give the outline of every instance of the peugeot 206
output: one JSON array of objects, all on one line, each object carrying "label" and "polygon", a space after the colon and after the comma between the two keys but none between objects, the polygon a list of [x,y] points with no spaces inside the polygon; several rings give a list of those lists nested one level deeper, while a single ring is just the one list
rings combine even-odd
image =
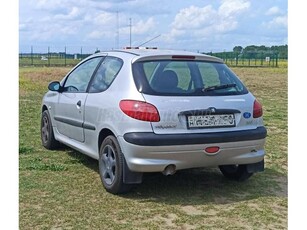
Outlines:
[{"label": "peugeot 206", "polygon": [[255,173],[264,170],[266,128],[264,127],[262,106],[221,59],[202,54],[183,51],[131,48],[97,53],[83,60],[66,75],[61,82],[55,81],[49,84],[48,91],[42,99],[41,136],[43,146],[48,149],[56,149],[60,143],[98,160],[100,177],[103,185],[108,192],[115,194],[127,192],[131,189],[132,185],[141,183],[145,172],[161,172],[166,175],[172,175],[178,170],[208,167],[218,167],[225,177],[233,180],[244,181]]}]

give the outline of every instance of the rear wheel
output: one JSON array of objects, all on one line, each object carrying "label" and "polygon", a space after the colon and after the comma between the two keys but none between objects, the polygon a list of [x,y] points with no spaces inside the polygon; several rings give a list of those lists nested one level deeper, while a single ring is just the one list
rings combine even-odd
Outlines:
[{"label": "rear wheel", "polygon": [[42,145],[46,148],[50,150],[52,150],[58,148],[60,144],[59,143],[59,142],[55,140],[53,130],[51,121],[50,116],[48,110],[44,110],[46,111],[43,111],[41,119],[41,137]]},{"label": "rear wheel", "polygon": [[131,185],[125,184],[123,182],[123,155],[120,148],[119,144],[117,140],[114,136],[107,136],[101,145],[99,155],[99,171],[102,183],[107,191],[113,194],[118,194],[127,192],[131,189]]},{"label": "rear wheel", "polygon": [[244,181],[246,180],[254,174],[247,171],[247,165],[220,165],[219,168],[223,175],[227,178],[233,180],[240,181]]}]

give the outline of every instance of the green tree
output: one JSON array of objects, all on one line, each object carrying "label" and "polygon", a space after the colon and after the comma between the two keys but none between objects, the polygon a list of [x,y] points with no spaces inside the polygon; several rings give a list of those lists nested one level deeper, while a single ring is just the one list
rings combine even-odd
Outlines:
[{"label": "green tree", "polygon": [[243,47],[241,46],[236,46],[233,48],[233,52],[242,53],[243,49]]}]

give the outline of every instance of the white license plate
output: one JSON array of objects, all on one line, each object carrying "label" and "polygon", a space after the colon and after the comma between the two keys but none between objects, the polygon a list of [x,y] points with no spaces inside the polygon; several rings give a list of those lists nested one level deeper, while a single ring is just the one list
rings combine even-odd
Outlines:
[{"label": "white license plate", "polygon": [[235,125],[235,119],[234,114],[215,114],[213,115],[206,115],[192,116],[188,116],[187,118],[187,122],[188,128],[202,128],[221,127],[234,127]]}]

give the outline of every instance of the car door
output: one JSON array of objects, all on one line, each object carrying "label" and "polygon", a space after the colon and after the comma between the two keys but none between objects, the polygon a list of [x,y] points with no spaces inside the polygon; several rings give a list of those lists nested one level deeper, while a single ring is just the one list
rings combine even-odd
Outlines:
[{"label": "car door", "polygon": [[84,142],[84,132],[83,128],[84,116],[84,107],[87,96],[87,88],[91,78],[103,57],[95,57],[84,62],[78,66],[67,76],[63,85],[63,89],[58,98],[58,102],[55,109],[55,114],[54,118],[56,122],[56,126],[59,133],[80,142]]},{"label": "car door", "polygon": [[117,57],[107,56],[103,61],[97,70],[93,77],[88,90],[89,94],[88,94],[85,107],[84,118],[85,136],[86,140],[94,139],[95,131],[100,124],[100,122],[105,122],[105,118],[109,116],[112,112],[112,106],[114,106],[112,94],[108,93],[108,89],[111,85],[115,79],[121,69],[123,64],[123,60]]}]

